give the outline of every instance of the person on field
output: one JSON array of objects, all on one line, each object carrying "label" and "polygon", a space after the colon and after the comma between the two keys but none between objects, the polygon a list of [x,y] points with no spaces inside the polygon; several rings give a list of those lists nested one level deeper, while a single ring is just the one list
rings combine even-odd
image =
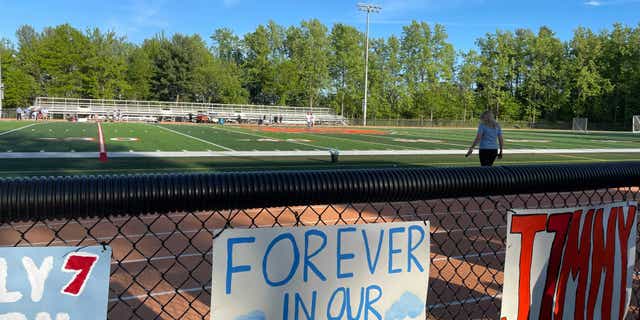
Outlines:
[{"label": "person on field", "polygon": [[16,120],[22,120],[22,115],[23,111],[21,107],[17,107],[19,108],[16,108]]},{"label": "person on field", "polygon": [[479,144],[479,155],[481,166],[492,166],[497,158],[502,160],[504,142],[501,128],[495,118],[494,114],[490,111],[485,111],[480,117],[480,123],[477,131],[477,135],[473,143],[465,156],[468,157],[472,154],[475,147]]},{"label": "person on field", "polygon": [[313,124],[315,121],[315,117],[313,116],[313,112],[307,112],[307,128],[313,128]]}]

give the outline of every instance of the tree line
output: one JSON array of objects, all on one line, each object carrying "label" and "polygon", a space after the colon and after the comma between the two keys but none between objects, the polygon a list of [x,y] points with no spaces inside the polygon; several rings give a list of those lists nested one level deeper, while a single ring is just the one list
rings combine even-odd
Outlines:
[{"label": "tree line", "polygon": [[[170,37],[161,33],[136,45],[113,33],[94,29],[82,31],[67,24],[46,28],[40,32],[29,26],[21,26],[16,33],[16,43],[6,40],[0,41],[6,107],[28,106],[36,96],[177,101],[332,107],[338,114],[356,118],[362,117],[364,62],[364,34],[352,26],[338,23],[329,28],[318,20],[309,20],[288,28],[271,21],[240,37],[228,28],[217,29],[207,40],[198,35],[176,34]],[[640,114],[640,23],[636,28],[616,23],[611,29],[597,32],[581,27],[575,30],[570,40],[562,41],[548,27],[489,33],[476,41],[476,49],[458,52],[449,41],[444,26],[415,21],[403,27],[401,36],[370,39],[368,118],[469,119],[488,109],[496,112],[501,119],[534,121],[567,121],[574,117],[586,117],[603,122],[627,123],[633,115]]]}]

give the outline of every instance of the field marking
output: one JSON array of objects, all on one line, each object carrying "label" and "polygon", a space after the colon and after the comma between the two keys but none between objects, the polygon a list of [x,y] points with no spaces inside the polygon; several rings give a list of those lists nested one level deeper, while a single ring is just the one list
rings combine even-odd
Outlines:
[{"label": "field marking", "polygon": [[[202,139],[191,137],[194,139],[223,148],[230,151],[167,151],[113,152],[109,153],[110,158],[173,158],[234,157],[299,157],[330,156],[329,150],[323,151],[311,150],[293,151],[239,151],[220,146]],[[618,149],[609,149],[508,149],[503,152],[507,155],[554,155],[563,156],[581,154],[635,154],[640,153],[640,148]],[[453,150],[449,149],[439,150],[413,150],[404,149],[400,150],[338,150],[340,155],[345,156],[421,156],[444,155],[465,155],[467,150]],[[94,158],[99,153],[95,152],[0,152],[0,159],[32,159],[55,158]]]},{"label": "field marking", "polygon": [[22,127],[16,128],[8,131],[2,132],[0,132],[0,136],[4,135],[25,129],[36,125],[41,124],[42,123],[33,123]]},{"label": "field marking", "polygon": [[[345,138],[346,137],[338,137],[331,135],[321,135],[312,133],[308,133],[304,132],[306,133],[299,133],[305,135],[310,135],[316,137],[320,137],[341,140],[358,143],[365,144],[371,144],[382,145],[388,147],[393,147],[395,148],[399,146],[396,144],[390,144],[382,142],[377,142],[361,140]],[[404,149],[401,150],[415,150],[418,148],[406,146],[402,146]],[[357,135],[368,136],[364,134],[363,134],[359,134]]]},{"label": "field marking", "polygon": [[[186,134],[178,131],[167,128],[166,127],[157,125],[156,127],[166,130],[173,133],[187,137],[207,144],[215,146],[224,150],[231,151],[236,151],[232,149],[215,143]],[[113,155],[110,156],[113,157]]]},{"label": "field marking", "polygon": [[[443,141],[435,142],[428,142],[420,141],[420,143],[426,143],[438,145],[446,145],[458,147],[463,147],[467,148],[469,146],[467,145],[459,144],[446,142],[447,140],[448,139],[440,138],[436,138]],[[401,134],[400,135],[396,135],[388,136],[382,135],[382,137],[387,138],[394,139],[395,142],[395,140],[399,136],[401,136],[399,137],[406,136]],[[426,138],[422,137],[416,135],[405,135],[408,136],[414,138],[424,139]],[[376,136],[364,134],[360,134],[363,136],[376,137]]]},{"label": "field marking", "polygon": [[[226,129],[217,127],[207,127],[207,128],[215,130],[225,131],[225,132],[241,134],[247,135],[260,138],[267,139],[273,139],[272,137],[263,135],[248,133],[243,131],[233,130]],[[329,150],[329,148],[301,142],[297,142],[285,141],[289,143],[301,145],[314,148],[315,149],[324,149]]]},{"label": "field marking", "polygon": [[605,161],[607,160],[597,158],[581,156],[578,156],[566,154],[560,154],[559,157],[563,157],[567,158],[583,160],[596,161],[600,162],[601,161]]},{"label": "field marking", "polygon": [[99,160],[103,162],[107,162],[107,154],[104,136],[103,130],[100,122],[97,122],[98,135],[99,151]]}]

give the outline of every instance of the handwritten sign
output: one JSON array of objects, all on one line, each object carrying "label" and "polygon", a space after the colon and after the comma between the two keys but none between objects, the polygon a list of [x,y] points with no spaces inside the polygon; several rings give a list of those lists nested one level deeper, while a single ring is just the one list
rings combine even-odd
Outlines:
[{"label": "handwritten sign", "polygon": [[422,222],[403,223],[258,229],[233,229],[224,231],[213,243],[212,320],[249,320],[280,319],[284,320],[339,319],[380,319],[391,320],[424,319],[430,261],[429,226]]},{"label": "handwritten sign", "polygon": [[107,319],[107,310],[111,251],[110,247],[95,246],[97,247],[24,247],[0,248],[0,320],[64,320]]},{"label": "handwritten sign", "polygon": [[508,320],[543,319],[561,319],[568,316],[578,319],[623,319],[629,307],[636,249],[637,203],[625,203],[554,210],[521,210],[509,215],[502,309],[502,319]]}]

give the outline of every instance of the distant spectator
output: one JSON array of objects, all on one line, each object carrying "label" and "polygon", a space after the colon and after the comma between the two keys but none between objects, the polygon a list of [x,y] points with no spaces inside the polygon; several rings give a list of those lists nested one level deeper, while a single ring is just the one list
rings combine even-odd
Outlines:
[{"label": "distant spectator", "polygon": [[23,110],[21,107],[17,107],[19,108],[16,108],[16,120],[22,120],[22,116]]},{"label": "distant spectator", "polygon": [[486,111],[481,115],[477,135],[472,145],[467,152],[466,157],[470,156],[472,154],[475,147],[479,142],[479,153],[480,161],[482,166],[492,166],[496,159],[502,159],[503,151],[503,145],[504,143],[501,128],[491,111]]}]

